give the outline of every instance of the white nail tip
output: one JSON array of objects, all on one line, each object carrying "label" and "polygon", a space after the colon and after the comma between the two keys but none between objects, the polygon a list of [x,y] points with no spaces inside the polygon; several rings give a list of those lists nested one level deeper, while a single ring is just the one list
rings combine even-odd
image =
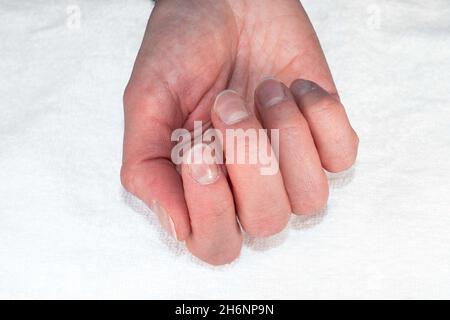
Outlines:
[{"label": "white nail tip", "polygon": [[235,124],[241,121],[249,116],[247,112],[243,111],[240,111],[229,114],[227,119],[226,124],[231,125]]},{"label": "white nail tip", "polygon": [[[232,90],[225,90],[218,95],[215,102],[214,106],[214,110],[222,121],[223,122],[228,125],[232,125],[237,123],[249,117],[250,115],[241,96],[236,92]],[[227,98],[223,96],[228,95]]]}]

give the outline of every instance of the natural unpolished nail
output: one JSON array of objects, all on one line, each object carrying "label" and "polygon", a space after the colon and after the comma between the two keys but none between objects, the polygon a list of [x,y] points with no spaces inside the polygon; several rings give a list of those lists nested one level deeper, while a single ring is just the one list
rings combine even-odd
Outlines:
[{"label": "natural unpolished nail", "polygon": [[320,87],[312,81],[301,79],[302,80],[298,80],[294,83],[292,88],[299,97],[303,96],[312,91],[320,89]]},{"label": "natural unpolished nail", "polygon": [[199,144],[194,146],[190,151],[189,162],[190,173],[193,179],[198,183],[202,185],[206,185],[210,184],[214,182],[218,179],[219,173],[219,169],[217,165],[214,160],[212,148],[208,146],[203,144]]},{"label": "natural unpolished nail", "polygon": [[158,201],[154,200],[150,209],[156,214],[161,224],[166,231],[172,236],[176,239],[177,239],[177,237],[174,223],[173,221],[164,208]]},{"label": "natural unpolished nail", "polygon": [[247,109],[244,101],[237,92],[230,90],[226,90],[219,94],[216,99],[214,107],[214,110],[223,122],[228,125],[232,125],[237,123],[249,117],[250,114]]},{"label": "natural unpolished nail", "polygon": [[274,79],[267,79],[261,83],[258,87],[256,92],[257,98],[260,104],[264,107],[268,108],[276,105],[282,102],[288,98],[286,93],[285,88],[280,82]]}]

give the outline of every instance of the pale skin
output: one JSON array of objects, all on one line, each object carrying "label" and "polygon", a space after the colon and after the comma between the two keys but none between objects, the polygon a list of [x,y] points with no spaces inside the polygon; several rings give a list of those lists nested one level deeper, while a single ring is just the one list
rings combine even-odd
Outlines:
[{"label": "pale skin", "polygon": [[[327,205],[328,185],[324,169],[331,172],[344,171],[353,165],[357,156],[358,138],[349,121],[339,97],[326,61],[315,32],[301,4],[296,0],[159,0],[153,11],[128,85],[124,94],[125,118],[124,150],[121,178],[124,187],[156,211],[164,227],[180,241],[184,241],[192,254],[211,264],[218,265],[231,262],[240,255],[243,232],[258,237],[270,236],[284,230],[291,214],[315,214]],[[196,119],[221,131],[230,128],[255,128],[280,129],[279,173],[263,177],[258,170],[258,165],[226,164],[226,172],[213,163],[204,166],[184,164],[179,169],[171,162],[171,133],[178,128],[192,129]]]}]

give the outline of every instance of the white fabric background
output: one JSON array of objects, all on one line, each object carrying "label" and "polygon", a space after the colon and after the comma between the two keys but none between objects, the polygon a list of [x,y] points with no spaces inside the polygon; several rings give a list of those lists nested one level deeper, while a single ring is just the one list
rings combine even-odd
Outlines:
[{"label": "white fabric background", "polygon": [[[316,27],[350,117],[361,138],[360,154],[351,182],[335,180],[327,212],[321,217],[306,222],[295,218],[285,233],[267,241],[247,240],[240,259],[229,266],[214,268],[199,262],[163,234],[155,219],[144,206],[122,191],[119,180],[123,129],[122,92],[129,76],[152,4],[146,0],[50,1],[24,1],[0,0],[0,298],[450,298],[450,2],[446,0],[418,1],[305,0],[304,4]],[[70,19],[77,8],[81,11],[80,25]]]}]

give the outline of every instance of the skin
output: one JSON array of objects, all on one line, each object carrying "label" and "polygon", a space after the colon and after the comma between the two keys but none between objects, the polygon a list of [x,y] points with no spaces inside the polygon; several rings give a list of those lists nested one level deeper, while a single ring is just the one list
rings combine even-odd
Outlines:
[{"label": "skin", "polygon": [[[254,236],[269,236],[279,232],[286,226],[290,213],[305,214],[315,213],[327,205],[328,185],[323,169],[334,172],[344,171],[353,165],[357,155],[358,138],[350,124],[338,96],[331,74],[314,30],[301,4],[296,0],[222,0],[159,0],[152,12],[132,74],[124,95],[125,117],[124,151],[121,181],[125,188],[151,206],[157,201],[171,221],[163,217],[165,227],[174,230],[177,240],[184,241],[194,255],[209,263],[217,265],[231,262],[238,257],[242,244],[242,234],[237,218],[244,231]],[[273,176],[261,176],[257,171],[258,165],[226,165],[226,172],[212,163],[210,170],[216,175],[214,181],[206,184],[199,183],[194,177],[196,170],[186,163],[177,169],[170,159],[173,144],[170,140],[171,134],[177,127],[192,130],[194,119],[222,131],[228,128],[280,128],[280,172]],[[250,115],[238,123],[229,125],[223,122],[213,105],[244,103]],[[287,97],[266,109],[260,100],[281,82]],[[300,94],[306,82],[296,79],[307,79],[313,82],[314,90],[306,94]],[[272,76],[278,80],[261,80],[267,76]],[[226,88],[236,92],[228,91],[215,98]]]}]

